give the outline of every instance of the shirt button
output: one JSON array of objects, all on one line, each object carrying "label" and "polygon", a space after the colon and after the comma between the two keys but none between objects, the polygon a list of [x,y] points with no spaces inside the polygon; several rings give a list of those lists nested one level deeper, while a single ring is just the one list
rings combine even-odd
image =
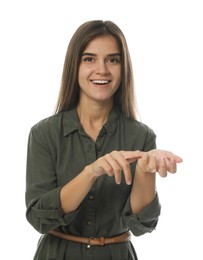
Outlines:
[{"label": "shirt button", "polygon": [[93,194],[92,196],[91,194],[89,197],[90,200],[93,200],[94,198]]},{"label": "shirt button", "polygon": [[88,244],[86,247],[89,249],[91,246]]},{"label": "shirt button", "polygon": [[89,225],[93,224],[92,223],[92,221],[90,220],[86,223]]}]

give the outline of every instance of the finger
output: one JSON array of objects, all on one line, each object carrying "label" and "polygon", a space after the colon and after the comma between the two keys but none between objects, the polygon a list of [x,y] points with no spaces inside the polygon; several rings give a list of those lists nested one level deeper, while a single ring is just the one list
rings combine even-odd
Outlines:
[{"label": "finger", "polygon": [[107,154],[104,156],[107,161],[111,167],[112,171],[110,172],[110,176],[113,176],[113,174],[115,178],[115,182],[118,184],[122,183],[121,182],[121,168],[119,164],[115,158],[116,155],[114,154],[117,152],[112,152],[111,154]]},{"label": "finger", "polygon": [[125,178],[125,180],[126,184],[130,185],[132,182],[132,176],[130,166],[128,161],[126,160],[121,151],[113,151],[110,155],[116,162],[119,167],[120,171],[115,171],[115,175],[116,183],[118,183],[118,185],[121,181],[121,172],[122,170]]},{"label": "finger", "polygon": [[167,167],[165,159],[161,158],[159,164],[158,170],[157,170],[160,176],[162,177],[166,177],[167,175]]},{"label": "finger", "polygon": [[113,176],[113,170],[111,166],[108,161],[108,160],[105,159],[105,157],[103,157],[99,158],[96,162],[97,164],[96,168],[100,170],[97,170],[99,176],[100,175],[105,173],[108,174],[109,176]]},{"label": "finger", "polygon": [[176,163],[174,159],[168,160],[170,159],[166,158],[166,163],[168,172],[173,173],[175,173],[177,171],[177,167]]},{"label": "finger", "polygon": [[154,154],[159,156],[160,155],[164,156],[164,157],[169,159],[170,160],[175,159],[173,160],[177,163],[181,163],[183,160],[181,157],[169,151],[157,149],[152,149],[154,150],[151,150],[147,153],[154,153]]},{"label": "finger", "polygon": [[135,151],[120,151],[120,152],[128,162],[129,163],[131,163],[135,161],[143,156],[144,152],[137,150]]},{"label": "finger", "polygon": [[176,163],[180,163],[184,160],[182,158],[176,155],[175,154],[173,158],[172,158],[175,162]]},{"label": "finger", "polygon": [[132,183],[132,175],[130,165],[128,161],[128,160],[125,159],[121,153],[119,153],[119,157],[118,155],[117,159],[120,166],[123,171],[124,176],[126,184],[129,185]]},{"label": "finger", "polygon": [[147,153],[143,153],[145,154],[139,159],[138,160],[137,165],[141,170],[143,172],[147,172],[148,170],[149,156]]},{"label": "finger", "polygon": [[163,151],[165,152],[165,156],[170,160],[174,160],[176,163],[181,163],[183,160],[181,157],[173,153],[168,151]]},{"label": "finger", "polygon": [[150,172],[155,173],[157,169],[157,165],[156,156],[155,155],[151,155],[150,157],[149,155],[148,166],[148,172]]}]

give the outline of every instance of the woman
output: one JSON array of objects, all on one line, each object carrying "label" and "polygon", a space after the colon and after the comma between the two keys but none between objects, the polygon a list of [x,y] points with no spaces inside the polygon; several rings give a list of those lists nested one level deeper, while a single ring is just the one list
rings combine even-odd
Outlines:
[{"label": "woman", "polygon": [[60,91],[55,115],[41,121],[31,128],[29,137],[27,159],[26,191],[27,219],[36,230],[42,234],[34,259],[42,260],[67,259],[71,260],[88,259],[106,260],[111,259],[137,259],[136,253],[130,239],[130,231],[136,236],[155,230],[160,212],[160,206],[156,189],[155,180],[156,172],[165,177],[168,172],[176,173],[176,164],[183,160],[170,152],[156,149],[155,134],[149,127],[137,121],[134,101],[132,68],[126,40],[120,29],[113,23],[109,21],[89,21],[80,26],[73,36],[69,44],[65,60]]}]

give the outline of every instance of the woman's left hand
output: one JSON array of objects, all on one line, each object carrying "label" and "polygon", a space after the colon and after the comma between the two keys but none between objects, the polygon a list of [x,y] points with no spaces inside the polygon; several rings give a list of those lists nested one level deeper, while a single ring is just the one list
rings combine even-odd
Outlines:
[{"label": "woman's left hand", "polygon": [[175,173],[177,169],[177,163],[181,163],[182,162],[182,158],[168,151],[156,149],[154,149],[147,152],[140,158],[138,160],[136,168],[136,171],[140,171],[144,173],[153,173],[158,172],[161,177],[166,177],[168,173]]}]

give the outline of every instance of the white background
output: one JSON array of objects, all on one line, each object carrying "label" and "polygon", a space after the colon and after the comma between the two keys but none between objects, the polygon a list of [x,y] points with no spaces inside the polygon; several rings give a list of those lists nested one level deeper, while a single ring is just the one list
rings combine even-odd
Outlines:
[{"label": "white background", "polygon": [[25,187],[25,171],[27,138],[31,126],[45,117],[52,115],[56,103],[66,49],[70,38],[79,25],[88,20],[97,19],[112,20],[122,29],[127,39],[135,73],[136,94],[140,113],[142,121],[150,126],[157,133],[157,144],[159,148],[170,150],[183,157],[184,161],[179,167],[177,175],[171,175],[164,179],[157,177],[157,184],[162,206],[162,214],[156,232],[132,239],[140,260],[190,260],[203,260],[202,244],[202,222],[203,218],[202,205],[203,194],[202,189],[202,140],[203,128],[202,124],[203,54],[203,9],[199,0],[158,0],[122,1],[104,0],[100,1],[90,0],[81,1],[21,0],[17,1],[6,0],[0,2],[0,97],[1,125],[0,129],[1,161],[1,185],[0,192],[1,208],[0,221],[1,251],[2,259],[16,259],[31,260],[34,254],[39,234],[26,222],[24,197]]}]

